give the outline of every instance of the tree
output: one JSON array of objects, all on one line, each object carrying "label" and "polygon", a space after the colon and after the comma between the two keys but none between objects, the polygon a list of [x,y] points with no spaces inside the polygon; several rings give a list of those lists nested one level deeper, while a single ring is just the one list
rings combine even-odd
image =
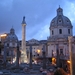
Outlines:
[{"label": "tree", "polygon": [[57,69],[54,73],[54,75],[67,75],[67,73],[61,68]]}]

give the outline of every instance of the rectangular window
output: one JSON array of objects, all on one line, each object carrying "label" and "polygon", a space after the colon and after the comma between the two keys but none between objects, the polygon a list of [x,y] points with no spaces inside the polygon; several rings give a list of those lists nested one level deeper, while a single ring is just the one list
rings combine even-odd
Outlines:
[{"label": "rectangular window", "polygon": [[63,54],[63,49],[60,49],[60,54]]},{"label": "rectangular window", "polygon": [[68,34],[70,34],[70,29],[68,29]]},{"label": "rectangular window", "polygon": [[9,47],[9,43],[7,43],[7,47]]},{"label": "rectangular window", "polygon": [[9,56],[9,52],[7,52],[7,56]]},{"label": "rectangular window", "polygon": [[62,34],[62,29],[59,29],[59,34]]}]

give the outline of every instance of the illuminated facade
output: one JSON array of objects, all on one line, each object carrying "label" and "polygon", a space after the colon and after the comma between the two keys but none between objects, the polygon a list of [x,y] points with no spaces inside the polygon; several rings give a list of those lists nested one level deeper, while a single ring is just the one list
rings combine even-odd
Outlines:
[{"label": "illuminated facade", "polygon": [[1,35],[1,42],[3,46],[2,50],[1,48],[2,52],[1,50],[1,55],[3,56],[2,61],[3,63],[4,55],[5,55],[4,52],[4,47],[6,47],[5,51],[6,49],[6,61],[12,63],[16,62],[16,57],[17,47],[18,39],[16,35],[15,36],[15,31],[12,27],[10,30],[10,33],[5,34],[7,33]]},{"label": "illuminated facade", "polygon": [[[30,59],[30,45],[32,45],[32,59],[33,61],[39,59],[37,58],[42,58],[43,45],[44,44],[48,41],[46,40],[41,40],[39,41],[35,39],[31,39],[31,40],[26,41],[26,50],[28,59]],[[20,42],[20,48],[21,46],[21,40]]]},{"label": "illuminated facade", "polygon": [[10,30],[10,34],[9,32],[8,35],[6,38],[5,43],[6,49],[7,55],[6,53],[7,58],[7,62],[8,61],[12,63],[16,62],[16,58],[17,48],[18,39],[15,33],[15,31],[12,27]]},{"label": "illuminated facade", "polygon": [[4,42],[7,36],[7,34],[5,33],[3,34],[1,34],[0,37],[0,63],[4,62],[3,61],[4,49]]}]

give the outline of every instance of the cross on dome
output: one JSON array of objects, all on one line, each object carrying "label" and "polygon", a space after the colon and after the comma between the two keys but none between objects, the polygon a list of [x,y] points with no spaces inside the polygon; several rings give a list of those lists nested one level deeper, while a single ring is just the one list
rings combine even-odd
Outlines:
[{"label": "cross on dome", "polygon": [[60,6],[59,4],[59,8],[57,10],[57,15],[63,15],[63,10]]}]

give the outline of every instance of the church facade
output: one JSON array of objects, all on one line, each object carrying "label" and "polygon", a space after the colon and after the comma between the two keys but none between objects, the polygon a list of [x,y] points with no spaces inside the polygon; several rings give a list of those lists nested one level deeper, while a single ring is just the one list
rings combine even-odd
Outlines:
[{"label": "church facade", "polygon": [[[11,28],[9,33],[7,33],[3,34],[0,41],[3,47],[2,49],[1,47],[0,53],[0,57],[3,57],[1,58],[0,59],[1,62],[0,63],[4,62],[5,61],[10,63],[14,63],[16,60],[17,53],[17,49],[18,39],[15,33],[15,30],[12,28]],[[1,46],[1,45],[0,44],[0,46]]]},{"label": "church facade", "polygon": [[[59,7],[57,10],[57,14],[56,17],[54,17],[50,23],[50,28],[49,26],[50,34],[50,35],[47,40],[47,57],[51,59],[50,61],[53,62],[54,61],[55,63],[55,65],[56,63],[58,67],[59,66],[63,67],[64,68],[66,64],[68,67],[69,68],[68,64],[69,66],[70,64],[70,60],[71,54],[69,53],[75,51],[74,48],[75,50],[75,36],[73,36],[73,27],[71,22],[69,18],[65,16],[64,17],[63,10],[63,9]],[[72,48],[70,51],[70,46],[69,48],[70,44],[69,41],[70,41],[69,37],[72,36],[73,38],[72,37],[73,41],[72,44]],[[57,64],[58,63],[59,63],[59,65]],[[54,60],[52,60],[53,58]]]},{"label": "church facade", "polygon": [[56,50],[57,45],[58,45],[59,55],[64,56],[67,58],[69,58],[69,49],[68,36],[73,36],[73,27],[70,20],[69,19],[69,18],[63,15],[63,9],[59,7],[57,10],[57,13],[56,17],[53,18],[50,24],[50,29],[49,27],[50,31],[50,37],[47,39],[48,43],[47,41],[48,47],[48,55],[49,57],[56,56],[57,55]]}]

